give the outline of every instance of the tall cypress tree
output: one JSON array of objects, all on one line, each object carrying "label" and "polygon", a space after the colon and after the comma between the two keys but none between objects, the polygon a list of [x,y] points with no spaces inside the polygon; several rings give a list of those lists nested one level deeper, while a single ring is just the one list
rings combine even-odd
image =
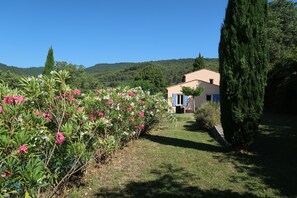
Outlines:
[{"label": "tall cypress tree", "polygon": [[199,55],[195,60],[193,64],[193,71],[195,71],[205,68],[205,64],[203,56],[199,53]]},{"label": "tall cypress tree", "polygon": [[229,0],[225,18],[221,31],[221,37],[219,47],[219,59],[221,79],[220,85],[221,101],[221,121],[225,136],[228,142],[231,143],[236,150],[246,150],[248,146],[253,140],[258,131],[259,123],[263,112],[264,90],[266,84],[268,59],[267,38],[266,21],[267,23],[267,10],[268,4],[267,0]]},{"label": "tall cypress tree", "polygon": [[51,46],[50,49],[49,48],[48,53],[44,69],[43,74],[44,75],[49,75],[52,70],[53,72],[54,68],[54,61],[53,50]]}]

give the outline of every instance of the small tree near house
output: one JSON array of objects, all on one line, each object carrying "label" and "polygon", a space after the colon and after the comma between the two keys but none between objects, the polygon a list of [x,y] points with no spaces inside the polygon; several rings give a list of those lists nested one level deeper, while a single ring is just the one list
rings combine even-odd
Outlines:
[{"label": "small tree near house", "polygon": [[193,110],[195,113],[195,98],[196,96],[200,96],[203,92],[204,91],[204,87],[199,87],[197,86],[196,88],[186,87],[182,87],[182,90],[181,90],[184,95],[188,96],[192,96],[193,98]]}]

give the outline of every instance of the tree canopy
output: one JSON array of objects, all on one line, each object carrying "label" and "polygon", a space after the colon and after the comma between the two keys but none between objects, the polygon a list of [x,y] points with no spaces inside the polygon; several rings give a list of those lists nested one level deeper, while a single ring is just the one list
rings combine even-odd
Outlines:
[{"label": "tree canopy", "polygon": [[267,23],[267,0],[229,0],[225,18],[223,26],[221,30],[221,36],[219,48],[219,59],[221,79],[220,85],[221,103],[221,121],[225,136],[227,141],[232,144],[236,150],[246,150],[249,145],[253,140],[257,133],[259,124],[263,109],[264,97],[264,91],[266,83],[267,68],[268,62],[267,31],[266,27]]},{"label": "tree canopy", "polygon": [[205,68],[205,62],[203,57],[199,52],[199,56],[194,60],[193,67],[193,71],[201,70],[201,69]]},{"label": "tree canopy", "polygon": [[274,63],[281,59],[289,53],[296,48],[297,44],[297,4],[296,2],[285,0],[273,0],[269,3],[268,20],[268,40],[270,60],[271,63]]},{"label": "tree canopy", "polygon": [[136,74],[134,80],[136,81],[132,84],[135,86],[140,86],[145,90],[147,90],[154,94],[154,93],[163,92],[164,94],[167,83],[162,68],[157,65],[156,65],[149,63],[144,67]]},{"label": "tree canopy", "polygon": [[47,58],[45,63],[44,72],[43,70],[43,75],[49,75],[52,70],[53,72],[55,64],[54,60],[53,49],[51,46],[50,49],[48,51]]}]

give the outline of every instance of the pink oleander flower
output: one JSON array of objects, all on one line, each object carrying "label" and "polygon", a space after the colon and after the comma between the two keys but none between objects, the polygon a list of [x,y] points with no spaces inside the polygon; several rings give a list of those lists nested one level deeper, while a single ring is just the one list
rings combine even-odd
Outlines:
[{"label": "pink oleander flower", "polygon": [[77,89],[75,90],[73,90],[72,93],[74,95],[80,95],[81,93],[81,91]]},{"label": "pink oleander flower", "polygon": [[43,113],[43,117],[44,117],[46,121],[50,121],[52,118],[51,114],[45,113]]},{"label": "pink oleander flower", "polygon": [[96,119],[96,117],[91,113],[89,116],[89,118],[91,121],[95,121]]},{"label": "pink oleander flower", "polygon": [[62,98],[62,96],[60,95],[58,96],[56,96],[57,101],[58,100]]},{"label": "pink oleander flower", "polygon": [[73,98],[68,99],[72,102],[73,102],[77,99]]},{"label": "pink oleander flower", "polygon": [[9,104],[9,105],[13,103],[14,101],[13,97],[7,96],[5,96],[3,100],[4,103]]},{"label": "pink oleander flower", "polygon": [[25,102],[25,97],[23,96],[5,96],[3,100],[3,102],[8,104],[10,105],[14,103],[18,102],[20,103]]},{"label": "pink oleander flower", "polygon": [[2,112],[3,108],[0,104],[0,114]]},{"label": "pink oleander flower", "polygon": [[56,144],[60,144],[64,142],[65,138],[63,134],[62,133],[58,131],[56,135],[56,141],[55,142]]},{"label": "pink oleander flower", "polygon": [[26,153],[28,149],[28,147],[24,144],[22,145],[21,145],[19,149],[18,148],[17,153]]},{"label": "pink oleander flower", "polygon": [[133,124],[135,122],[135,118],[132,117],[130,120]]},{"label": "pink oleander flower", "polygon": [[144,117],[144,113],[142,111],[138,111],[138,114],[142,117]]},{"label": "pink oleander flower", "polygon": [[144,125],[143,123],[140,127],[141,131],[142,130],[144,129]]},{"label": "pink oleander flower", "polygon": [[25,102],[25,97],[23,96],[13,96],[13,98],[15,102],[19,102],[20,103]]},{"label": "pink oleander flower", "polygon": [[130,97],[135,97],[137,94],[133,92],[128,92],[128,95],[132,96]]},{"label": "pink oleander flower", "polygon": [[65,93],[65,97],[70,97],[68,96],[72,93],[68,91]]},{"label": "pink oleander flower", "polygon": [[81,111],[79,112],[83,111],[84,107],[79,106],[78,109],[78,111]]},{"label": "pink oleander flower", "polygon": [[35,115],[36,114],[37,115],[41,115],[41,112],[40,111],[36,111]]},{"label": "pink oleander flower", "polygon": [[127,110],[128,111],[132,111],[132,107],[128,107]]},{"label": "pink oleander flower", "polygon": [[105,113],[103,112],[99,112],[98,115],[100,117],[104,117],[105,115]]},{"label": "pink oleander flower", "polygon": [[6,171],[5,173],[4,171],[1,175],[1,177],[5,179],[7,175]]}]

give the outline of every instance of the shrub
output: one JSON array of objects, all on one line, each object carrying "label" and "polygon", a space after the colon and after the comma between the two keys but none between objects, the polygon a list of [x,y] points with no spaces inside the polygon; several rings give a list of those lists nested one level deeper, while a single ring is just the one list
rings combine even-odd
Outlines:
[{"label": "shrub", "polygon": [[6,85],[0,85],[0,197],[22,197],[27,193],[34,197],[44,190],[48,190],[52,194],[75,173],[82,172],[89,160],[96,156],[98,152],[105,157],[113,153],[115,149],[134,138],[138,138],[167,114],[167,101],[159,95],[153,96],[139,88],[132,89],[127,87],[112,89],[103,89],[84,94],[77,90],[71,90],[65,81],[70,77],[68,72],[64,71],[53,72],[48,76],[22,78],[20,90],[10,90]]},{"label": "shrub", "polygon": [[209,130],[210,129],[216,125],[220,124],[220,107],[219,103],[211,102],[207,102],[203,104],[202,103],[201,107],[196,110],[194,115],[195,117],[196,122],[201,129]]}]

